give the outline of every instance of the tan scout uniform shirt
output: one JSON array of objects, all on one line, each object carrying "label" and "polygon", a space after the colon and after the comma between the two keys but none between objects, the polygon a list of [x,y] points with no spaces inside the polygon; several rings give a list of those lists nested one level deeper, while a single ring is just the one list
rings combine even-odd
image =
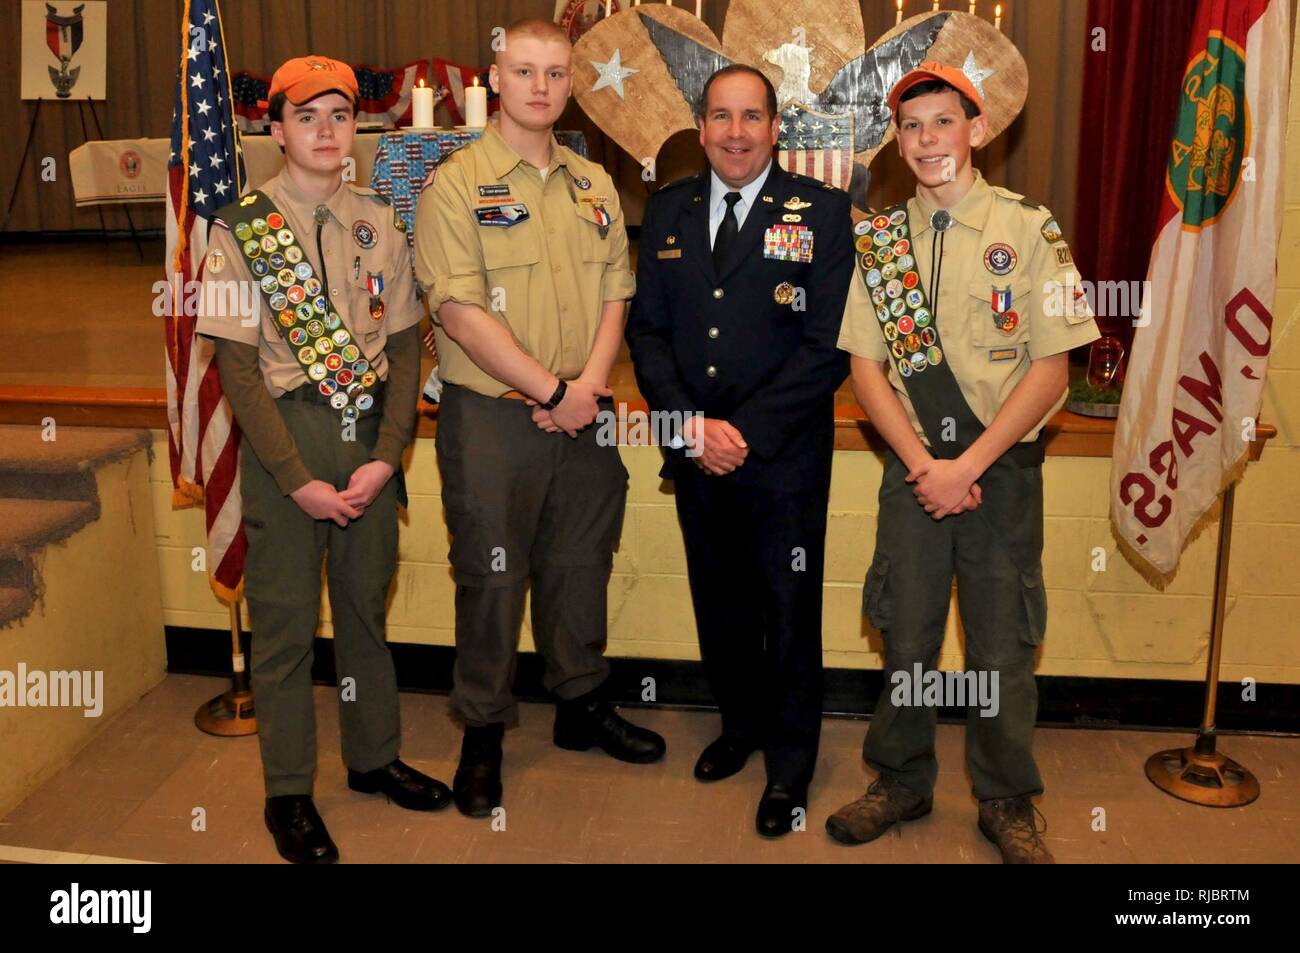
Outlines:
[{"label": "tan scout uniform shirt", "polygon": [[[388,336],[418,323],[424,313],[417,300],[407,239],[394,225],[394,210],[372,190],[345,183],[324,203],[332,214],[321,232],[319,252],[314,214],[318,203],[305,197],[283,170],[260,188],[282,212],[335,309],[380,379],[387,380],[388,361],[384,348]],[[259,366],[272,398],[309,382],[306,373],[279,329],[260,289],[254,283],[251,290],[260,301],[260,321],[247,326],[246,316],[202,313],[196,326],[199,333],[259,347]],[[216,226],[211,230],[204,282],[253,281],[240,243],[229,228]],[[384,312],[380,320],[371,318],[367,273],[382,275]]]},{"label": "tan scout uniform shirt", "polygon": [[[636,285],[628,261],[628,244],[617,192],[605,169],[553,141],[551,162],[545,177],[505,142],[494,123],[490,123],[479,140],[460,149],[438,168],[435,180],[421,195],[417,208],[415,246],[417,276],[434,312],[446,300],[480,307],[507,327],[521,348],[549,371],[562,378],[574,378],[583,370],[593,345],[604,302],[631,298]],[[512,388],[486,374],[448,337],[435,316],[434,327],[442,380],[496,398]],[[601,235],[601,208],[608,217],[608,227]]]},{"label": "tan scout uniform shirt", "polygon": [[[929,225],[933,209],[916,196],[907,202],[913,254],[938,331],[943,352],[970,407],[984,425],[989,425],[1033,361],[1089,343],[1100,336],[1085,298],[1070,293],[1081,284],[1067,246],[1051,213],[1045,207],[1028,205],[1020,195],[988,184],[977,169],[975,183],[957,206],[949,210],[955,224],[943,233],[938,302],[930,285],[936,234]],[[856,268],[845,307],[838,347],[857,356],[889,364],[888,377],[922,442],[929,444],[882,334],[879,320],[860,269]],[[994,322],[992,291],[1009,287],[1018,322],[1010,331],[1000,330]],[[1062,398],[1022,439],[1031,442],[1066,399]]]}]

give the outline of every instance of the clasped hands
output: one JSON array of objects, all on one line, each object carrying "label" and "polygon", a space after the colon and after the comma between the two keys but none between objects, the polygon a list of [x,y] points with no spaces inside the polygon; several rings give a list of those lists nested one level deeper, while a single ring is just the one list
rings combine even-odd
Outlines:
[{"label": "clasped hands", "polygon": [[532,419],[539,429],[549,433],[563,432],[574,439],[580,431],[593,423],[599,411],[598,397],[613,397],[613,391],[603,384],[580,377],[569,381],[563,398],[553,409],[547,410],[530,397],[525,403],[532,408]]},{"label": "clasped hands", "polygon": [[982,503],[982,492],[975,480],[978,475],[963,459],[942,459],[930,458],[907,473],[906,482],[914,484],[913,491],[918,501],[934,519],[939,520],[946,516],[973,510]]},{"label": "clasped hands", "polygon": [[347,488],[340,491],[328,482],[314,479],[293,491],[290,496],[302,510],[314,519],[328,519],[345,528],[350,521],[360,518],[394,473],[394,468],[387,462],[376,459],[360,466],[352,473]]}]

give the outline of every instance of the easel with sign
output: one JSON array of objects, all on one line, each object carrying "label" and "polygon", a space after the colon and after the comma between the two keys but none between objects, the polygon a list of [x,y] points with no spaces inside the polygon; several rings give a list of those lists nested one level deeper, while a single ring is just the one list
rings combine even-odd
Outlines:
[{"label": "easel with sign", "polygon": [[[41,98],[36,100],[19,164],[18,164],[3,220],[0,220],[0,232],[5,231],[11,219],[13,210],[35,134],[38,119],[45,99]],[[96,129],[98,140],[106,139],[97,113],[91,99],[77,99],[77,103],[84,141],[91,142],[86,117],[88,111]],[[129,207],[122,206],[128,222],[128,227],[140,259],[144,260],[143,249]],[[101,226],[101,232],[107,239],[108,229],[102,206],[98,210]]]}]

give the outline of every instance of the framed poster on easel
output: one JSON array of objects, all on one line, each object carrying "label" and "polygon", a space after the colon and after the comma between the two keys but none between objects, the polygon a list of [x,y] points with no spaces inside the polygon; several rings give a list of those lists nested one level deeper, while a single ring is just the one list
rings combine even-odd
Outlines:
[{"label": "framed poster on easel", "polygon": [[21,29],[22,71],[21,99],[77,99],[104,100],[106,96],[106,43],[107,3],[103,0],[64,0],[60,3],[41,0],[23,0]]}]

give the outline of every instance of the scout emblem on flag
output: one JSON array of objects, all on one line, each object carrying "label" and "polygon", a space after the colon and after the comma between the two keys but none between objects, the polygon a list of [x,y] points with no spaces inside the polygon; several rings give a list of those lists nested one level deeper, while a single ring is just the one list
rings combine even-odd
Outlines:
[{"label": "scout emblem on flag", "polygon": [[[1291,5],[1281,0],[1233,3],[1222,0],[1198,2],[1182,82],[1166,92],[1179,108],[1163,176],[1164,193],[1147,275],[1151,291],[1142,295],[1142,322],[1136,326],[1114,438],[1111,478],[1111,522],[1123,552],[1148,581],[1163,589],[1177,572],[1185,547],[1204,522],[1217,518],[1220,495],[1243,477],[1264,398],[1271,348],[1282,317],[1272,309],[1287,307],[1278,293],[1278,254],[1285,202],[1283,150],[1288,105],[1285,88],[1272,78],[1286,75],[1290,55]],[[1247,157],[1261,157],[1246,186]]]},{"label": "scout emblem on flag", "polygon": [[48,67],[49,75],[57,90],[57,98],[70,98],[70,92],[80,73],[80,67],[69,69],[70,61],[82,44],[83,36],[83,17],[84,3],[75,7],[71,15],[59,15],[54,5],[46,3],[46,44],[61,64],[57,71],[52,65]]},{"label": "scout emblem on flag", "polygon": [[854,121],[851,113],[833,114],[816,111],[800,103],[792,103],[782,108],[777,145],[777,160],[784,169],[818,179],[835,187],[847,190],[851,178],[854,139],[853,132]]}]

